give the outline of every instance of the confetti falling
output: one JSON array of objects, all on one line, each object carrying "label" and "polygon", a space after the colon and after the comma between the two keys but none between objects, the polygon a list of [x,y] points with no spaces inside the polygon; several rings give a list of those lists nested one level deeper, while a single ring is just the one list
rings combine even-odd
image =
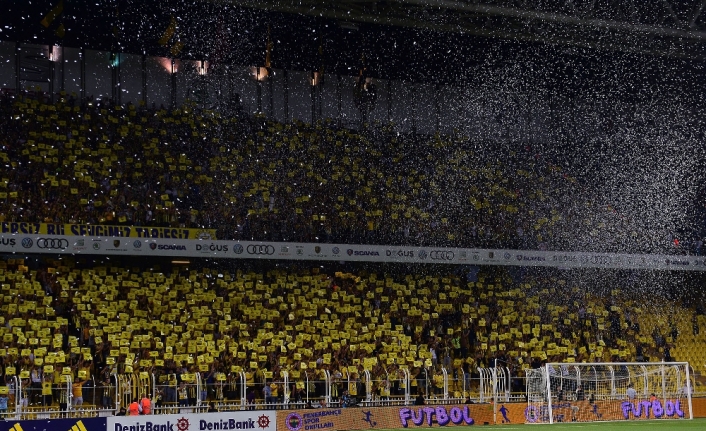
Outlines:
[{"label": "confetti falling", "polygon": [[[385,13],[365,11],[342,20],[339,7],[303,0],[297,7],[274,1],[255,9],[216,2],[142,2],[113,0],[78,8],[76,1],[15,4],[0,22],[0,84],[10,90],[19,81],[24,89],[0,94],[0,217],[5,221],[214,228],[221,239],[633,253],[702,254],[704,234],[703,71],[699,37],[704,17],[678,9],[667,22],[690,20],[692,32],[651,19],[669,13],[653,6],[630,18],[584,9],[580,19],[601,19],[602,34],[580,20],[583,37],[556,17],[559,12],[578,21],[572,11],[531,10],[533,18],[517,25],[507,4],[482,14],[469,2],[452,13],[421,1],[404,16],[388,2],[372,2]],[[129,263],[14,260],[3,267],[3,352],[16,363],[30,345],[34,355],[77,366],[95,359],[103,366],[188,374],[287,368],[295,380],[330,365],[346,375],[371,368],[378,384],[404,364],[417,371],[442,365],[468,371],[499,358],[518,370],[546,359],[603,360],[674,356],[704,362],[692,347],[704,346],[700,275],[650,271],[466,268],[458,270],[332,265],[315,269],[273,264],[240,268],[204,260],[197,269],[130,268]],[[87,348],[83,329],[93,330],[93,349]],[[37,345],[54,347],[58,352],[38,351]],[[406,20],[402,26],[391,25],[390,17]],[[17,56],[13,40],[22,40]]]}]

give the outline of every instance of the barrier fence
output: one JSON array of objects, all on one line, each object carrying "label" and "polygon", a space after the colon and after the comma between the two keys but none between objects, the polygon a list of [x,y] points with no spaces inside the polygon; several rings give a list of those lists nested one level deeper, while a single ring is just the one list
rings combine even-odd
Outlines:
[{"label": "barrier fence", "polygon": [[[8,410],[0,413],[3,418],[19,420],[113,416],[136,400],[148,397],[151,401],[153,414],[180,414],[206,412],[209,408],[224,411],[275,410],[320,407],[376,407],[413,405],[419,395],[424,399],[441,405],[460,404],[467,402],[482,403],[497,400],[505,402],[524,400],[524,384],[519,376],[512,377],[509,368],[477,368],[475,374],[459,368],[439,366],[416,370],[400,369],[373,374],[367,368],[359,372],[346,372],[319,370],[283,371],[276,375],[270,372],[194,373],[179,374],[138,372],[126,374],[114,374],[102,381],[97,381],[93,378],[78,380],[67,374],[61,376],[61,381],[54,383],[36,378],[32,380],[12,376],[7,387]],[[515,394],[510,390],[514,378],[517,382]]]},{"label": "barrier fence", "polygon": [[138,372],[127,374],[114,374],[102,382],[97,382],[93,379],[74,380],[70,375],[64,375],[60,382],[54,384],[43,380],[10,376],[7,388],[8,410],[0,413],[8,421],[111,417],[134,401],[146,397],[151,399],[152,415],[175,415],[200,414],[209,411],[231,412],[244,411],[270,411],[320,408],[343,409],[353,407],[363,408],[402,407],[411,406],[419,402],[419,395],[425,403],[440,406],[479,404],[493,405],[494,415],[498,414],[498,405],[526,403],[525,377],[515,376],[508,367],[477,368],[473,374],[461,368],[438,366],[418,370],[398,369],[393,371],[373,374],[368,370],[347,373],[325,370],[302,370],[298,373],[283,371],[277,375],[265,372],[252,372],[175,374]]}]

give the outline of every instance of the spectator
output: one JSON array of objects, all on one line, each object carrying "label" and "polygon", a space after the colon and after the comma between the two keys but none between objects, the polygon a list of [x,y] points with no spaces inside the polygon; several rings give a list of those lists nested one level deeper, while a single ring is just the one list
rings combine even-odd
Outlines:
[{"label": "spectator", "polygon": [[637,393],[635,389],[634,388],[632,383],[630,383],[626,391],[626,395],[629,400],[634,400],[636,397]]},{"label": "spectator", "polygon": [[350,395],[349,391],[344,391],[342,396],[341,399],[341,406],[344,408],[350,407],[354,407],[357,403],[355,399],[355,398]]},{"label": "spectator", "polygon": [[80,379],[73,382],[72,384],[73,406],[81,406],[83,403],[83,384],[86,382]]},{"label": "spectator", "polygon": [[585,394],[583,389],[583,385],[578,385],[577,389],[576,390],[576,400],[579,401],[584,401],[585,399]]},{"label": "spectator", "polygon": [[0,393],[0,417],[4,420],[6,419],[6,415],[8,411],[8,401],[9,399],[7,393]]},{"label": "spectator", "polygon": [[178,403],[179,407],[185,407],[189,405],[189,400],[188,389],[186,385],[186,382],[182,381],[181,381],[178,388],[177,392],[178,398]]},{"label": "spectator", "polygon": [[113,396],[115,388],[110,379],[110,377],[106,377],[103,381],[102,386],[102,394],[101,401],[102,407],[107,408],[114,408],[113,401]]},{"label": "spectator", "polygon": [[269,405],[276,403],[272,396],[272,390],[269,385],[266,382],[263,386],[263,394],[265,402],[268,406]]}]

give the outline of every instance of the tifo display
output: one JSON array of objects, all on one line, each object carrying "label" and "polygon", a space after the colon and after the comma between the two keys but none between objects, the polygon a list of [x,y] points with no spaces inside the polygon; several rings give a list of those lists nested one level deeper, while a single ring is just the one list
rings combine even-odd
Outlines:
[{"label": "tifo display", "polygon": [[[0,160],[8,166],[0,182],[0,212],[3,232],[41,234],[34,226],[46,220],[56,234],[72,235],[177,238],[194,238],[203,230],[213,231],[211,237],[227,240],[419,246],[420,237],[428,247],[444,247],[601,252],[614,249],[638,253],[682,254],[685,240],[676,248],[670,232],[652,231],[638,220],[626,220],[608,203],[596,205],[593,194],[565,168],[531,146],[491,146],[493,151],[485,151],[470,136],[413,136],[396,133],[388,125],[367,131],[342,128],[330,120],[311,125],[296,121],[286,124],[259,116],[243,117],[187,105],[170,109],[129,104],[122,106],[103,101],[85,103],[62,91],[53,102],[27,93],[14,96],[0,94],[1,118],[23,119],[12,123],[17,139],[0,150]],[[576,235],[576,222],[585,227],[587,236]],[[630,234],[615,235],[627,223]]]}]

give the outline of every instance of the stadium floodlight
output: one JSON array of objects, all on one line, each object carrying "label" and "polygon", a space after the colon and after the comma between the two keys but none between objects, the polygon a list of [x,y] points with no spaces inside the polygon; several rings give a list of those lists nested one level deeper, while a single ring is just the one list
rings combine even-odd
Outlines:
[{"label": "stadium floodlight", "polygon": [[688,362],[655,362],[651,363],[549,363],[540,368],[527,370],[527,406],[525,413],[527,423],[581,422],[657,419],[693,419],[692,404],[693,387]]}]

